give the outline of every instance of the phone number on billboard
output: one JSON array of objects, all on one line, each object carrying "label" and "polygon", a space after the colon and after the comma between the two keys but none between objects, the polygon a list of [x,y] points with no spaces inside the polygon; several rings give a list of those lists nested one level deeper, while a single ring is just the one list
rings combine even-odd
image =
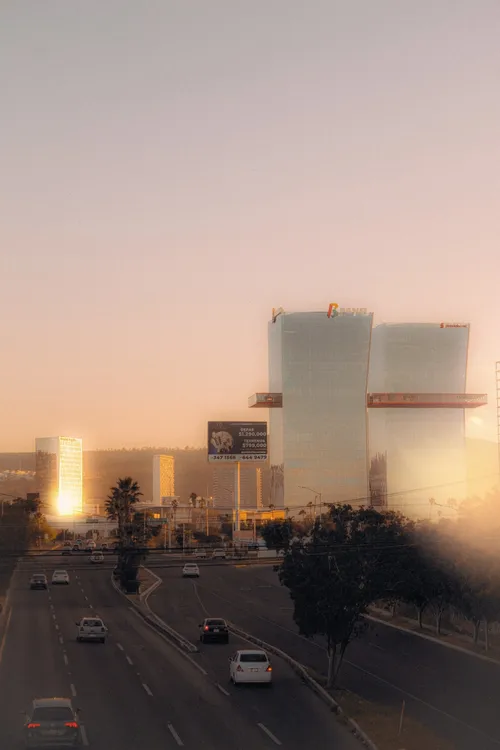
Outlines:
[{"label": "phone number on billboard", "polygon": [[212,461],[267,461],[267,454],[251,454],[249,455],[209,455],[209,460]]}]

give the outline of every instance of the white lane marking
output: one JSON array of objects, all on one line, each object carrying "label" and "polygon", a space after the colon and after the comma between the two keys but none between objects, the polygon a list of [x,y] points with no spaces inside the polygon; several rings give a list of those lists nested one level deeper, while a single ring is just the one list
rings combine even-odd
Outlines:
[{"label": "white lane marking", "polygon": [[52,617],[55,621],[56,620],[56,616],[54,612],[52,615]]},{"label": "white lane marking", "polygon": [[75,684],[70,684],[70,687],[71,693],[73,697],[76,697],[77,693],[76,694],[76,689],[74,685]]},{"label": "white lane marking", "polygon": [[52,604],[50,604],[50,609],[53,610],[54,610],[54,605]]},{"label": "white lane marking", "polygon": [[282,744],[280,740],[263,724],[261,723],[257,723],[257,726],[264,731],[275,744],[280,745]]},{"label": "white lane marking", "polygon": [[167,726],[173,737],[179,746],[183,746],[183,743],[181,739],[172,724],[169,723]]},{"label": "white lane marking", "polygon": [[66,665],[68,665],[69,661],[68,663],[68,658],[66,654],[63,654],[63,658]]},{"label": "white lane marking", "polygon": [[59,641],[62,646],[64,642],[64,641],[62,636],[60,634],[59,639]]},{"label": "white lane marking", "polygon": [[89,605],[89,608],[92,609],[93,609],[93,607],[90,603]]},{"label": "white lane marking", "polygon": [[124,650],[123,646],[119,643],[117,643],[117,645],[118,649],[122,651]]},{"label": "white lane marking", "polygon": [[148,685],[144,683],[142,683],[142,685],[144,689],[149,696],[152,696],[153,694]]},{"label": "white lane marking", "polygon": [[85,746],[89,746],[89,743],[85,727],[84,725],[80,725],[80,728],[82,740],[82,744]]},{"label": "white lane marking", "polygon": [[[159,637],[163,639],[167,645],[174,649],[179,653],[187,660],[201,673],[205,676],[209,673],[199,664],[193,659],[179,646],[172,641],[167,638],[164,634],[160,632],[155,630],[155,634]],[[141,615],[137,610],[132,607],[129,607],[129,611],[135,614],[142,622],[147,627],[153,630],[152,626],[149,623],[145,622]],[[124,593],[123,596],[127,596]],[[254,646],[256,644],[251,644]]]},{"label": "white lane marking", "polygon": [[133,663],[129,656],[127,654],[126,658],[127,662],[131,665],[133,665]]},{"label": "white lane marking", "polygon": [[223,687],[218,683],[216,683],[216,686],[219,690],[221,692],[225,695],[229,697],[230,695],[230,693]]},{"label": "white lane marking", "polygon": [[56,628],[54,629],[59,630],[59,626],[56,622],[55,627]]}]

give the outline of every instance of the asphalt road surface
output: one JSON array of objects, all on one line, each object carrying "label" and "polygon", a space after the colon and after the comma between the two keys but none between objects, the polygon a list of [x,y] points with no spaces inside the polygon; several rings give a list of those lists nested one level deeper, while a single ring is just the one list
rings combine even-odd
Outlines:
[{"label": "asphalt road surface", "polygon": [[[275,660],[275,682],[271,689],[257,686],[233,688],[228,682],[228,656],[235,648],[248,645],[235,640],[229,645],[205,646],[199,660],[205,675],[149,627],[129,608],[125,599],[110,586],[111,565],[92,566],[78,557],[48,556],[19,561],[11,592],[12,613],[0,649],[0,747],[4,750],[17,750],[23,747],[22,736],[23,714],[35,697],[69,697],[81,711],[84,744],[94,750],[165,750],[181,747],[211,750],[266,750],[280,746],[297,750],[312,747],[316,750],[360,750],[358,742],[280,660]],[[76,642],[76,622],[82,615],[98,613],[109,628],[110,636],[106,645]],[[44,571],[49,578],[56,567],[67,569],[72,580],[69,586],[50,587],[48,591],[29,591],[29,579],[33,571]],[[184,581],[189,597],[196,601],[192,582]],[[186,623],[183,630],[190,633],[190,623]]]},{"label": "asphalt road surface", "polygon": [[[445,738],[458,750],[469,750],[478,746],[483,750],[497,750],[500,746],[500,712],[498,708],[498,686],[500,682],[500,665],[493,664],[382,625],[372,625],[361,638],[350,645],[341,677],[342,685],[367,699],[399,709],[404,698],[407,712]],[[153,568],[165,583],[150,596],[149,603],[152,609],[169,624],[193,642],[197,639],[199,622],[206,615],[224,617],[248,632],[282,649],[302,663],[322,674],[326,673],[326,649],[322,639],[311,641],[300,636],[293,621],[293,606],[286,589],[280,585],[272,566],[257,566],[200,564],[201,575],[198,580],[182,579],[180,563],[178,567]],[[213,653],[214,664],[219,665],[212,646],[201,646],[203,654]]]}]

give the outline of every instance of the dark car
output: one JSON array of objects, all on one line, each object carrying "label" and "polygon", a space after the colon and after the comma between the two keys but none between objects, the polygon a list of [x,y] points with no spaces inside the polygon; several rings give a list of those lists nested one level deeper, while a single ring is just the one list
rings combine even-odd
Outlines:
[{"label": "dark car", "polygon": [[72,550],[75,552],[79,552],[81,550],[81,546],[78,544],[74,544]]},{"label": "dark car", "polygon": [[78,718],[78,712],[73,709],[70,699],[62,698],[35,699],[27,715],[24,727],[25,735],[25,747],[30,748],[81,747],[83,743],[81,730]]},{"label": "dark car", "polygon": [[67,546],[65,547],[64,547],[62,551],[62,555],[65,556],[71,555],[71,548]]},{"label": "dark car", "polygon": [[210,641],[220,641],[225,643],[229,643],[229,630],[226,621],[220,618],[206,618],[200,626],[201,630],[200,637],[200,641],[203,643]]},{"label": "dark car", "polygon": [[43,589],[48,590],[48,583],[47,578],[45,574],[33,574],[30,580],[30,589]]}]

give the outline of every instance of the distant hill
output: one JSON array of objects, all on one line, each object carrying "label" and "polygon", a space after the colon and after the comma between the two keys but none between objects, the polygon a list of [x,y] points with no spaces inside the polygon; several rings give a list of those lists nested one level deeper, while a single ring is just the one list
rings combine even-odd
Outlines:
[{"label": "distant hill", "polygon": [[[152,465],[153,455],[160,453],[175,456],[175,494],[186,500],[192,491],[205,496],[213,495],[213,483],[212,469],[207,460],[205,449],[156,447],[156,448],[84,451],[84,501],[106,497],[110,488],[119,476],[132,475],[139,483],[146,499],[152,497]],[[469,487],[468,495],[483,495],[498,484],[498,463],[497,444],[491,441],[469,438],[467,442],[467,456]],[[35,453],[22,453],[0,453],[0,471],[11,470],[35,471]],[[269,469],[262,469],[264,506],[268,504],[269,490]],[[23,480],[18,487],[13,485],[1,491],[23,494],[31,489]]]}]

